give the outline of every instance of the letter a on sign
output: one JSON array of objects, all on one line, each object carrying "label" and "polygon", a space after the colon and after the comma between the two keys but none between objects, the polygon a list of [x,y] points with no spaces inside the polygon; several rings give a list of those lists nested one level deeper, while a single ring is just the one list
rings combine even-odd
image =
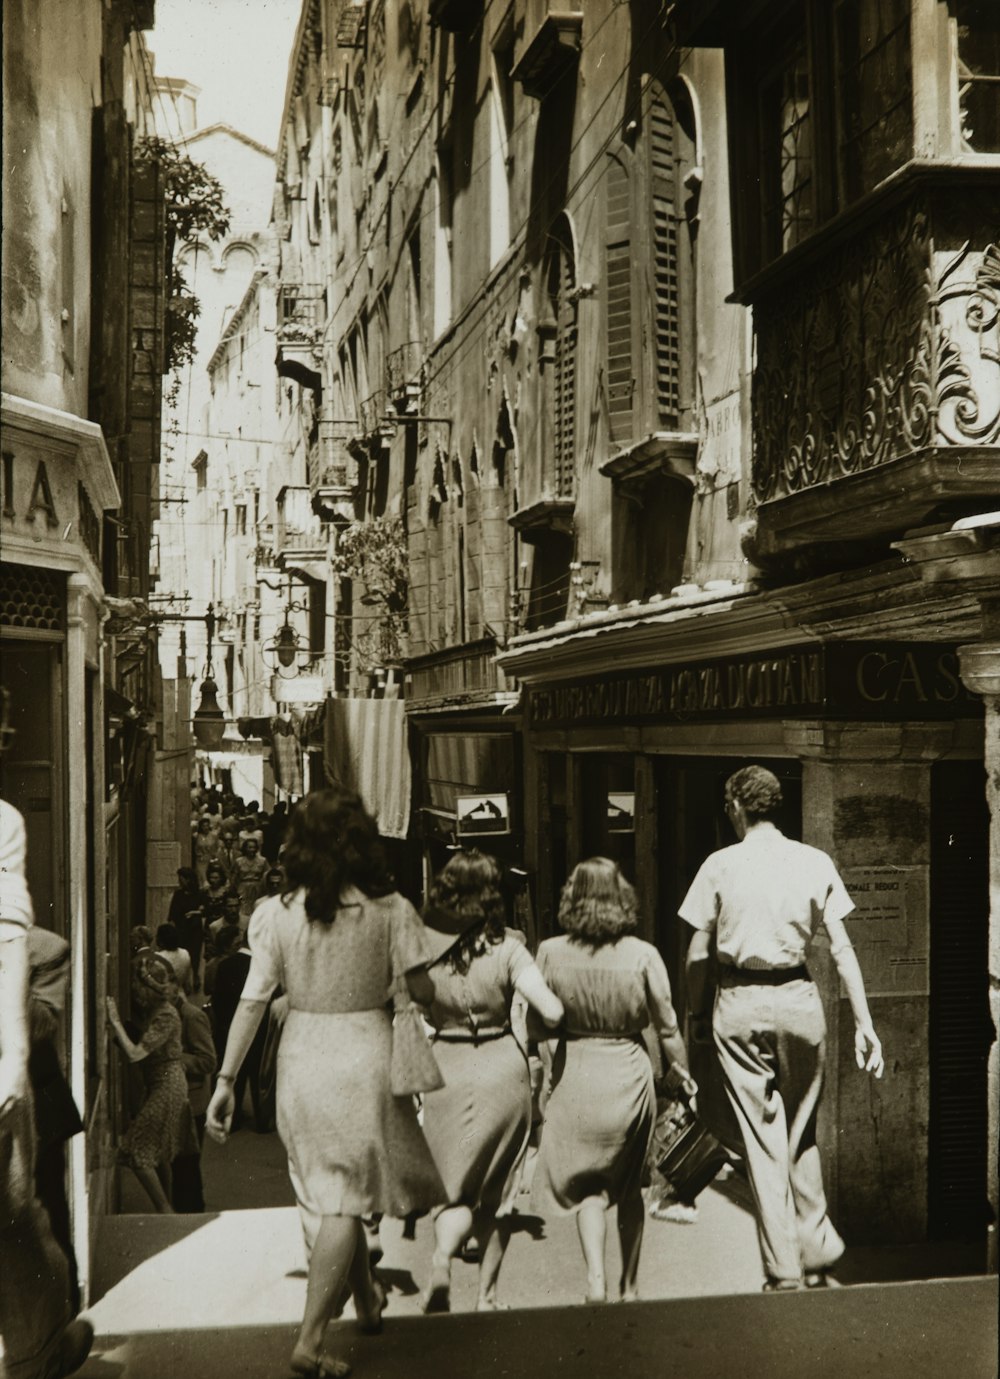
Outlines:
[{"label": "letter a on sign", "polygon": [[36,471],[27,512],[28,518],[33,518],[36,511],[41,511],[45,513],[46,520],[48,527],[54,527],[58,525],[58,517],[56,513],[51,489],[44,460],[39,462]]}]

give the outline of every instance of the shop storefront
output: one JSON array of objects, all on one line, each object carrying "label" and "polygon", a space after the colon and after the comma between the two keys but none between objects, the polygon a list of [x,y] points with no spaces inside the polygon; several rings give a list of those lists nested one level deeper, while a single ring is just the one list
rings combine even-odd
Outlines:
[{"label": "shop storefront", "polygon": [[15,737],[0,769],[0,792],[25,816],[28,841],[28,875],[38,923],[67,938],[71,948],[71,987],[64,1033],[71,1085],[88,1131],[70,1142],[70,1188],[77,1253],[85,1287],[89,1266],[92,1223],[80,1205],[89,1199],[93,1213],[104,1210],[110,1190],[109,1116],[104,1027],[99,1015],[108,986],[105,955],[109,952],[106,895],[106,809],[104,795],[104,708],[102,684],[102,613],[101,544],[104,511],[118,506],[119,496],[100,428],[88,421],[4,394],[2,412],[2,500],[0,504],[0,677],[10,696]]},{"label": "shop storefront", "polygon": [[[735,840],[722,810],[724,780],[752,760],[770,767],[784,783],[784,831],[833,855],[858,906],[849,922],[891,1068],[885,1083],[871,1088],[853,1069],[853,1025],[825,944],[817,941],[811,966],[823,992],[830,1032],[828,1087],[820,1133],[838,1220],[852,1239],[982,1238],[985,1228],[988,1013],[988,814],[983,792],[983,703],[964,687],[956,644],[805,637],[796,629],[766,645],[765,624],[774,639],[773,605],[746,599],[706,619],[606,627],[608,632],[522,640],[503,660],[526,684],[524,705],[526,866],[537,873],[538,921],[542,936],[555,930],[560,886],[576,861],[598,852],[616,859],[638,889],[642,933],[665,957],[680,1009],[685,1009],[684,957],[689,936],[676,909],[703,858]],[[734,647],[730,655],[710,655],[713,645]]]}]

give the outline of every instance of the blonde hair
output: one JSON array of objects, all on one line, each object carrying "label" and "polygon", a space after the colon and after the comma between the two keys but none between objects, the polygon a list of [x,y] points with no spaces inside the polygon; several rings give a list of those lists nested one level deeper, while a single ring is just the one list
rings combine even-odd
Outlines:
[{"label": "blonde hair", "polygon": [[560,925],[575,941],[592,948],[598,948],[636,931],[638,924],[636,895],[633,887],[622,875],[616,863],[604,857],[594,857],[580,863],[574,868],[561,893],[558,915]]}]

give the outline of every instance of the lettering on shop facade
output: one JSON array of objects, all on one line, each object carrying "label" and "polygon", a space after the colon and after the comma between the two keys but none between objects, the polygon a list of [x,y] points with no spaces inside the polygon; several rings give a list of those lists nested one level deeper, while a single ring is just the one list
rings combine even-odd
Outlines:
[{"label": "lettering on shop facade", "polygon": [[101,562],[102,520],[83,481],[74,477],[73,465],[40,457],[36,454],[5,449],[0,456],[0,513],[8,528],[31,536],[32,541],[62,544],[73,536],[80,541],[99,567]]},{"label": "lettering on shop facade", "polygon": [[932,718],[976,715],[982,704],[962,686],[955,647],[921,644],[832,643],[824,646],[777,649],[762,655],[667,666],[645,671],[531,689],[530,724],[537,729],[617,721],[627,722],[662,721],[686,722],[729,717],[783,717],[838,716],[850,718]]}]

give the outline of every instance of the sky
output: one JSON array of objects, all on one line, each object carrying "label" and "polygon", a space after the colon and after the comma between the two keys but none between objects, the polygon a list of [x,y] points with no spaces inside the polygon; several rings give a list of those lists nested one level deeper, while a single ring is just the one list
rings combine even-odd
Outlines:
[{"label": "sky", "polygon": [[185,78],[201,88],[198,104],[199,126],[225,121],[273,149],[278,136],[289,57],[303,0],[157,0],[154,29],[146,34],[148,46],[155,55],[155,72],[161,76]]}]

